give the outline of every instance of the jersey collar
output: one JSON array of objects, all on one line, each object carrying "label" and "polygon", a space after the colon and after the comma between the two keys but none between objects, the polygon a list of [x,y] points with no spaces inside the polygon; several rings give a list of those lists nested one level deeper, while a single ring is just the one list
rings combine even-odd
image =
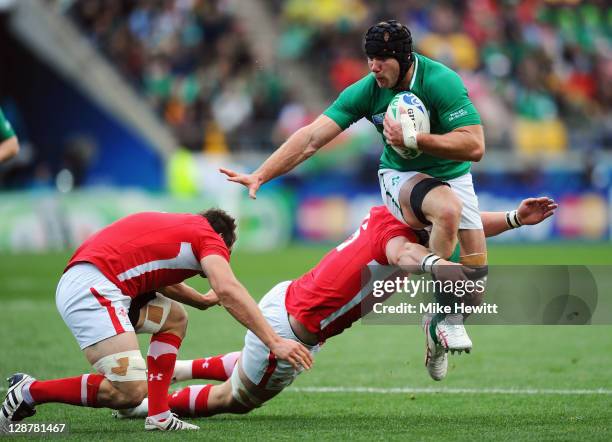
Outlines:
[{"label": "jersey collar", "polygon": [[409,86],[409,90],[412,90],[414,84],[416,79],[418,69],[419,61],[418,57],[417,57],[415,52],[414,54],[413,52],[415,61],[414,62],[414,69],[411,80]]}]

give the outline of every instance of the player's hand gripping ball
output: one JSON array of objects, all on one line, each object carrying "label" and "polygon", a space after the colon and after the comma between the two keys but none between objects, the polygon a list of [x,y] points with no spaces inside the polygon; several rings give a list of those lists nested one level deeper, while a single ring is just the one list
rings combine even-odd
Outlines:
[{"label": "player's hand gripping ball", "polygon": [[421,153],[417,145],[416,138],[417,133],[430,133],[430,125],[429,114],[423,102],[414,94],[410,92],[401,92],[394,97],[387,108],[387,115],[393,120],[401,123],[404,141],[404,146],[391,146],[400,156],[406,159],[412,159],[418,157]]}]

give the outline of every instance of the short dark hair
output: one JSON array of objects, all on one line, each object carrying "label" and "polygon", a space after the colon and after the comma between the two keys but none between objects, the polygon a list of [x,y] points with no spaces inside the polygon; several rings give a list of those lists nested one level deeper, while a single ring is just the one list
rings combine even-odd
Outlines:
[{"label": "short dark hair", "polygon": [[220,235],[221,235],[227,247],[228,247],[230,250],[236,240],[236,224],[235,219],[223,210],[217,208],[214,208],[198,213],[206,219],[214,230]]}]

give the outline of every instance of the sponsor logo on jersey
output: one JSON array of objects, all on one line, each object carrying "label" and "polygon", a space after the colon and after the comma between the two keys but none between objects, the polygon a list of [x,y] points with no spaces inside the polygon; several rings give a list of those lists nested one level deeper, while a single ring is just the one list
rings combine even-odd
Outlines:
[{"label": "sponsor logo on jersey", "polygon": [[464,109],[460,109],[460,110],[453,112],[449,115],[448,120],[450,122],[456,119],[464,116],[468,114],[468,112]]}]

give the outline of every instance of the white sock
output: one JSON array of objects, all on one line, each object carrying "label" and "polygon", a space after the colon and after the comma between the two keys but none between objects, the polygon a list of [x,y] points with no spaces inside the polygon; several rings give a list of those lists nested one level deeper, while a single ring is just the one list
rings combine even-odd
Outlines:
[{"label": "white sock", "polygon": [[189,380],[193,378],[192,372],[193,360],[177,360],[175,363],[173,377],[176,381],[180,381]]}]

